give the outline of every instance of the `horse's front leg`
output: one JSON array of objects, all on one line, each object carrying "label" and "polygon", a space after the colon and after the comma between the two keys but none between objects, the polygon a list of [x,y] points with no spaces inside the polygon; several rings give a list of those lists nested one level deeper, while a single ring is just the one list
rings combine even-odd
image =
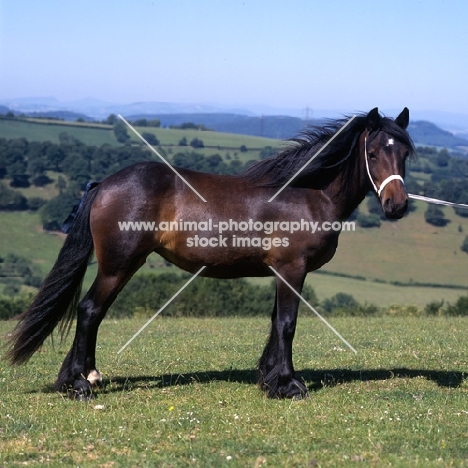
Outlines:
[{"label": "horse's front leg", "polygon": [[[308,394],[307,387],[299,380],[295,376],[292,358],[292,345],[295,333],[299,301],[298,297],[280,278],[276,278],[276,295],[275,304],[272,315],[272,326],[270,335],[259,363],[259,384],[270,398],[305,398]],[[300,292],[306,275],[295,275],[282,275],[295,290]]]}]

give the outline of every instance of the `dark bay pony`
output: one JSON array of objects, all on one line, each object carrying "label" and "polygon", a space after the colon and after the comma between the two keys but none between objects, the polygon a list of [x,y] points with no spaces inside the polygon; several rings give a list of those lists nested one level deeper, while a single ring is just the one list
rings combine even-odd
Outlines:
[{"label": "dark bay pony", "polygon": [[[73,398],[84,400],[92,397],[92,388],[102,380],[96,367],[95,354],[98,327],[115,298],[132,276],[145,262],[149,254],[155,252],[184,270],[194,273],[204,266],[201,276],[224,278],[274,276],[271,266],[297,291],[301,291],[306,275],[331,260],[336,251],[339,231],[319,229],[314,233],[302,230],[291,233],[277,232],[270,236],[280,239],[267,247],[252,241],[260,232],[230,232],[231,237],[217,245],[197,246],[188,241],[198,235],[219,239],[219,232],[214,226],[230,220],[263,222],[307,220],[322,223],[345,222],[370,190],[375,191],[388,218],[401,218],[407,209],[408,200],[403,181],[406,158],[415,151],[406,129],[409,121],[409,112],[406,107],[396,119],[382,117],[376,107],[367,114],[358,115],[337,135],[346,120],[330,121],[327,125],[310,129],[271,158],[258,162],[237,176],[214,175],[182,169],[177,170],[208,202],[203,202],[168,166],[157,162],[142,162],[121,170],[90,189],[52,269],[31,305],[19,318],[19,322],[12,335],[8,357],[14,363],[25,363],[58,325],[67,330],[77,314],[76,334],[71,348],[63,363],[56,382],[56,390],[67,392]],[[259,384],[269,397],[301,398],[307,395],[307,388],[295,374],[292,358],[292,345],[295,332],[299,299],[281,279],[276,278],[276,295],[272,315],[271,333],[259,362]],[[211,232],[173,230],[121,230],[118,222],[132,221],[177,222],[181,220],[195,222],[212,221]],[[94,250],[98,266],[97,276],[87,294],[79,301],[81,283]],[[269,199],[325,145],[323,151],[269,204]],[[232,246],[233,235],[242,235],[245,244]]]}]

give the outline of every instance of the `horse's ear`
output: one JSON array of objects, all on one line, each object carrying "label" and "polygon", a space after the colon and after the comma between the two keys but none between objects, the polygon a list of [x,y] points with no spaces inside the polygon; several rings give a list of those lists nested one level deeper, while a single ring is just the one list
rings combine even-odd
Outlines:
[{"label": "horse's ear", "polygon": [[405,107],[395,120],[395,123],[400,127],[405,130],[407,127],[409,123],[409,108]]},{"label": "horse's ear", "polygon": [[366,118],[366,127],[369,132],[371,132],[379,128],[381,124],[381,118],[377,107],[373,108],[368,114]]}]

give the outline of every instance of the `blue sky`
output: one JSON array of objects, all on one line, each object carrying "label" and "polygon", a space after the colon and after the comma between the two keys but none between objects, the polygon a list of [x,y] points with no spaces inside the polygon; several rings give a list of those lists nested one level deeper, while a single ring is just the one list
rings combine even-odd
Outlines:
[{"label": "blue sky", "polygon": [[432,110],[468,114],[468,2],[462,0],[404,1],[314,1],[297,0],[277,1],[219,1],[139,0],[133,1],[81,0],[77,2],[0,0],[0,99],[36,96],[52,96],[65,102],[92,97],[111,102],[157,101],[191,103],[206,103],[243,108],[259,106],[287,109],[316,109],[367,110],[375,106],[392,111],[407,106],[412,110]]}]

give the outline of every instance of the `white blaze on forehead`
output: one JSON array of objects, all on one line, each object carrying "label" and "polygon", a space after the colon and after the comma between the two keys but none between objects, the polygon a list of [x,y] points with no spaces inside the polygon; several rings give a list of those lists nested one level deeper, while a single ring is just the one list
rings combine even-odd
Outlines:
[{"label": "white blaze on forehead", "polygon": [[387,146],[390,146],[394,144],[394,140],[393,138],[389,138],[387,144]]}]

